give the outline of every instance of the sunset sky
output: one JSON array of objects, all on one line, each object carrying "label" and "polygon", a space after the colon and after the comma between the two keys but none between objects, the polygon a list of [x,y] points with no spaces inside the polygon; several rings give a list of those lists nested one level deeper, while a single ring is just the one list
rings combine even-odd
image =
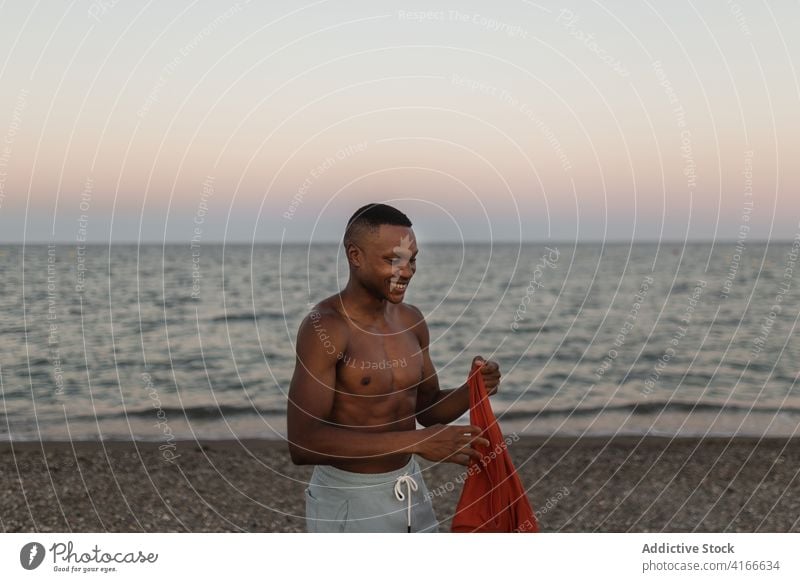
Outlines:
[{"label": "sunset sky", "polygon": [[5,2],[0,14],[0,242],[76,242],[81,217],[89,241],[188,242],[199,227],[203,242],[337,241],[349,214],[366,202],[382,200],[408,213],[419,238],[429,241],[666,240],[735,240],[746,224],[749,239],[792,239],[800,229],[800,3],[794,2],[570,2],[550,4],[513,0],[502,2],[420,2],[399,10],[397,2],[256,2],[71,2]]}]

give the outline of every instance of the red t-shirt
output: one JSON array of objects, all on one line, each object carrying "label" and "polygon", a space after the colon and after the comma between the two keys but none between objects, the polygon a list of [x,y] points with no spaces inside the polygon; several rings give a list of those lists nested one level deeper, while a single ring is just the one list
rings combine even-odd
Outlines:
[{"label": "red t-shirt", "polygon": [[470,423],[484,429],[482,436],[491,442],[489,446],[476,445],[475,449],[483,455],[480,461],[472,461],[467,470],[467,475],[452,524],[452,532],[506,532],[533,533],[539,531],[535,516],[507,449],[507,442],[503,436],[491,407],[479,365],[473,364],[468,380],[470,391]]}]

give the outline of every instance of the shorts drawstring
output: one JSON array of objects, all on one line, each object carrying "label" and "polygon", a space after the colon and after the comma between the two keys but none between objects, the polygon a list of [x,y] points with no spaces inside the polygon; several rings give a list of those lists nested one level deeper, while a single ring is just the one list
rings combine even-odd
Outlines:
[{"label": "shorts drawstring", "polygon": [[[407,472],[398,477],[394,486],[394,491],[396,498],[402,502],[407,494],[408,499],[407,520],[407,532],[411,533],[411,491],[415,491],[418,490],[418,486],[415,480]],[[402,491],[402,486],[405,483],[407,490],[405,495]]]}]

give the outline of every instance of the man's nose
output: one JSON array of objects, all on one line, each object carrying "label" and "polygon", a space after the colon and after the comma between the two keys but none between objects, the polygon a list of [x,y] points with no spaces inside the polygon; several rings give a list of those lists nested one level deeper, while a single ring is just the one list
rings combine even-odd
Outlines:
[{"label": "man's nose", "polygon": [[413,270],[410,265],[410,262],[406,261],[399,262],[395,267],[395,273],[397,276],[401,276],[405,278],[410,278],[413,274]]}]

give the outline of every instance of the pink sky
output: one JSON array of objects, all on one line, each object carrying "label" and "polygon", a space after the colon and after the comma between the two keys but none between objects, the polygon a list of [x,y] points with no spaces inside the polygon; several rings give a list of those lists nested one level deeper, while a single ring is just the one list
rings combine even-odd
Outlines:
[{"label": "pink sky", "polygon": [[205,240],[337,240],[346,217],[364,202],[394,200],[429,240],[580,240],[735,239],[746,219],[750,238],[792,238],[800,228],[799,99],[797,72],[799,5],[624,5],[575,2],[554,10],[526,3],[440,3],[421,15],[386,2],[319,3],[307,8],[290,3],[197,5],[185,3],[144,7],[127,3],[4,6],[0,26],[0,235],[3,241],[75,241],[77,217],[86,215],[90,240],[188,241],[200,210]]}]

